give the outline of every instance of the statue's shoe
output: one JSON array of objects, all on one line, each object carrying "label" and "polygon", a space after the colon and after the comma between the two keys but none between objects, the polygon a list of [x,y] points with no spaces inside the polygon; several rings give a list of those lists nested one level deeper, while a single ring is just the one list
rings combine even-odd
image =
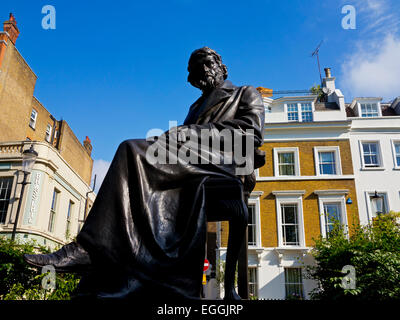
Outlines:
[{"label": "statue's shoe", "polygon": [[53,265],[57,272],[84,272],[89,270],[91,266],[91,261],[89,255],[85,249],[75,242],[72,242],[62,247],[60,250],[50,254],[35,254],[31,255],[27,254],[24,255],[24,260],[28,263],[34,266],[38,267],[42,267],[48,265]]}]

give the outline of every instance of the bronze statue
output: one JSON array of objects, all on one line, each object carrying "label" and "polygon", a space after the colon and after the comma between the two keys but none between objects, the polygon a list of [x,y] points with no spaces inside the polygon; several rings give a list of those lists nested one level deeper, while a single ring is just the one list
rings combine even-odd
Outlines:
[{"label": "bronze statue", "polygon": [[[130,298],[148,296],[152,298],[167,297],[199,298],[205,249],[207,213],[205,209],[204,185],[210,177],[217,177],[241,180],[250,192],[254,186],[254,169],[264,164],[264,156],[256,149],[263,144],[264,108],[261,96],[253,86],[236,87],[227,79],[227,69],[220,57],[214,50],[204,47],[193,52],[188,63],[188,81],[203,92],[202,96],[191,107],[183,125],[173,128],[160,137],[126,140],[120,144],[86,221],[76,240],[52,254],[42,255],[26,255],[24,260],[35,266],[54,265],[57,272],[76,272],[84,274],[77,291],[82,296]],[[247,215],[238,216],[228,210],[221,209],[221,219],[231,220],[225,277],[225,299],[240,299],[234,288],[234,274],[240,246],[247,224]],[[223,143],[239,145],[244,141],[242,148],[251,148],[251,152],[245,157],[251,170],[237,171],[242,164],[238,162],[239,157],[232,157],[232,148],[220,148]],[[205,132],[209,134],[206,141],[216,138],[219,142],[218,148],[208,148],[203,141],[193,148],[188,148],[188,138],[198,137]],[[226,134],[221,140],[220,135],[223,131],[240,137],[233,143]]]}]

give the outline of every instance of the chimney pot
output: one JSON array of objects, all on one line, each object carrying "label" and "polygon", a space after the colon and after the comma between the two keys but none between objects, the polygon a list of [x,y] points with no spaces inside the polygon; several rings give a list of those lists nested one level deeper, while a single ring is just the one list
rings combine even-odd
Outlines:
[{"label": "chimney pot", "polygon": [[331,68],[324,68],[325,74],[325,75],[327,78],[331,78]]}]

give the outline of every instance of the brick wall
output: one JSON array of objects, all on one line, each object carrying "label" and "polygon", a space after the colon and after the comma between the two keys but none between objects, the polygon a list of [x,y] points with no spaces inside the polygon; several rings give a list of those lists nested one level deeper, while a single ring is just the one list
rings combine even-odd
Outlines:
[{"label": "brick wall", "polygon": [[36,81],[36,76],[16,49],[9,40],[4,53],[4,57],[0,69],[0,141],[5,141],[26,140],[26,131],[31,112],[31,107],[33,94]]},{"label": "brick wall", "polygon": [[[0,69],[0,142],[13,141],[22,141],[28,138],[34,141],[45,141],[46,129],[49,123],[52,127],[52,134],[55,130],[60,131],[60,121],[56,121],[56,128],[49,112],[33,95],[34,90],[37,77],[9,39],[7,45],[2,51],[4,55]],[[55,140],[53,146],[58,147],[61,155],[69,164],[82,178],[86,183],[90,184],[93,161],[91,157],[65,121],[62,121],[61,132],[58,132],[58,137],[60,141]],[[38,113],[35,127],[34,129],[29,126],[29,121],[33,107]]]},{"label": "brick wall", "polygon": [[341,159],[342,171],[342,175],[352,175],[353,171],[350,146],[348,140],[331,140],[327,141],[317,141],[283,142],[267,142],[260,148],[266,152],[266,165],[259,169],[260,176],[274,176],[273,148],[280,147],[299,147],[300,169],[301,175],[306,176],[311,176],[316,175],[315,170],[314,150],[313,148],[317,146],[339,146]]},{"label": "brick wall", "polygon": [[61,156],[66,160],[69,164],[80,176],[86,183],[90,185],[91,176],[92,172],[93,161],[91,157],[76,137],[66,121],[62,121],[61,132],[60,137],[59,148]]},{"label": "brick wall", "polygon": [[[359,223],[356,191],[354,179],[346,179],[344,180],[294,180],[284,181],[280,180],[272,181],[258,181],[254,191],[263,191],[260,201],[261,239],[263,247],[274,247],[278,246],[277,226],[277,218],[276,199],[271,191],[292,190],[305,190],[303,197],[303,209],[304,225],[306,246],[314,246],[313,238],[319,237],[320,233],[320,218],[318,196],[313,192],[317,190],[342,189],[350,190],[348,196],[352,199],[353,204],[346,204],[347,216],[349,227],[351,232],[353,223]],[[313,147],[318,146],[339,146],[341,159],[342,171],[343,175],[352,175],[353,171],[349,140],[332,140],[330,141],[277,142],[271,143],[266,143],[261,147],[266,153],[266,165],[259,170],[262,177],[269,177],[273,176],[273,147],[299,147],[299,152],[301,176],[315,176],[314,154]],[[226,247],[227,243],[229,229],[227,222],[222,222],[221,245]]]}]

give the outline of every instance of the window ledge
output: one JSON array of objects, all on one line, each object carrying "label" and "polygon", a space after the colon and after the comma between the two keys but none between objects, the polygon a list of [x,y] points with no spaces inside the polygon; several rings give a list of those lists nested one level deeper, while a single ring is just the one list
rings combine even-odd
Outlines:
[{"label": "window ledge", "polygon": [[253,251],[257,253],[261,253],[265,250],[262,247],[258,246],[248,246],[248,251]]},{"label": "window ledge", "polygon": [[291,251],[300,251],[307,252],[311,249],[310,247],[306,247],[298,246],[299,247],[293,246],[280,246],[282,247],[277,247],[273,249],[278,252]]},{"label": "window ledge", "polygon": [[260,176],[256,178],[256,181],[275,181],[306,180],[341,180],[354,179],[354,175],[324,175],[322,176]]},{"label": "window ledge", "polygon": [[313,248],[305,247],[297,247],[299,248],[291,247],[277,247],[273,249],[276,253],[278,257],[279,261],[279,265],[282,266],[282,264],[284,257],[285,253],[293,252],[300,252],[303,257],[307,255],[311,250]]},{"label": "window ledge", "polygon": [[359,170],[362,171],[383,171],[386,169],[382,167],[363,167]]}]

